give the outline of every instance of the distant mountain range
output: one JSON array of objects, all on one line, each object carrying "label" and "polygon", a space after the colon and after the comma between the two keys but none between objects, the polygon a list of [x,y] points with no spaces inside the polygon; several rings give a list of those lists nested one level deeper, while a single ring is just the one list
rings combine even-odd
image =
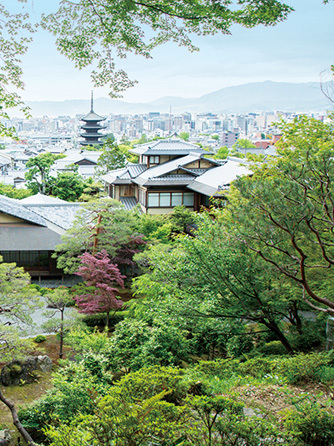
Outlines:
[{"label": "distant mountain range", "polygon": [[[319,111],[324,111],[330,108],[329,101],[325,98],[320,89],[320,85],[316,83],[287,83],[267,81],[263,82],[251,83],[221,89],[197,98],[164,97],[154,101],[145,103],[133,103],[107,98],[98,98],[94,100],[94,111],[100,115],[119,114],[136,114],[152,112],[169,113],[170,108],[173,114],[185,112],[208,113],[242,113],[276,111],[300,112]],[[32,101],[26,103],[31,107],[33,116],[60,116],[64,115],[71,116],[88,113],[90,108],[90,100],[77,100],[73,99],[60,102],[52,101]]]}]

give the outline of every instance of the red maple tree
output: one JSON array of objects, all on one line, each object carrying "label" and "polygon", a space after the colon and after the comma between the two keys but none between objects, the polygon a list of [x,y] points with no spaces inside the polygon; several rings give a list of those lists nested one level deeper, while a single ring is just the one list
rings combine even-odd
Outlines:
[{"label": "red maple tree", "polygon": [[121,308],[123,304],[122,300],[116,298],[119,291],[119,287],[124,288],[124,280],[126,276],[121,274],[116,264],[112,264],[105,249],[102,251],[93,255],[87,252],[83,254],[79,257],[81,261],[81,265],[76,273],[83,278],[84,282],[78,289],[81,293],[76,295],[75,300],[80,312],[90,314],[105,312],[107,316],[107,325],[109,328],[110,314],[111,311],[115,311]]}]

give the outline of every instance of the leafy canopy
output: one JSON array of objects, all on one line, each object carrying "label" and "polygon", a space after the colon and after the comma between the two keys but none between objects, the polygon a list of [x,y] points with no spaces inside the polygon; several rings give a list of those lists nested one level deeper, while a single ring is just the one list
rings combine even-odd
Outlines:
[{"label": "leafy canopy", "polygon": [[14,108],[18,108],[24,115],[27,119],[29,116],[29,108],[25,106],[18,93],[24,86],[22,79],[21,57],[27,52],[30,41],[31,42],[34,29],[29,20],[28,14],[12,14],[2,3],[0,6],[0,52],[1,56],[0,73],[0,116],[1,120],[0,125],[0,134],[6,136],[15,136],[15,128],[7,128],[2,122],[3,119],[9,119],[8,110]]},{"label": "leafy canopy", "polygon": [[277,144],[279,156],[270,158],[267,162],[252,166],[253,176],[240,178],[235,182],[229,197],[230,204],[227,211],[234,228],[236,238],[246,245],[261,258],[300,287],[300,293],[311,307],[334,315],[333,285],[334,246],[333,242],[334,190],[333,186],[334,166],[334,150],[333,121],[326,123],[301,115],[291,123],[281,122],[280,127],[284,135]]},{"label": "leafy canopy", "polygon": [[56,249],[58,260],[58,267],[62,268],[67,273],[76,271],[80,263],[78,256],[86,252],[93,253],[105,249],[111,257],[115,256],[119,247],[129,242],[133,235],[137,219],[136,212],[126,211],[121,203],[112,199],[100,199],[83,204],[81,209],[76,215],[72,228],[65,233],[62,238],[62,243]]},{"label": "leafy canopy", "polygon": [[159,246],[150,250],[148,258],[152,271],[134,280],[139,294],[149,296],[149,305],[153,305],[158,312],[165,312],[178,319],[187,318],[191,320],[201,318],[245,320],[263,325],[274,333],[288,351],[293,350],[279,326],[281,319],[290,317],[290,322],[295,323],[296,300],[292,289],[285,284],[261,259],[256,259],[254,254],[243,245],[230,238],[228,228],[217,210],[215,221],[209,215],[203,214],[197,217],[195,230],[192,237],[188,236],[179,237],[175,245],[168,250],[163,251]]},{"label": "leafy canopy", "polygon": [[41,25],[54,34],[58,50],[75,63],[75,67],[82,68],[90,65],[96,61],[97,67],[91,74],[96,86],[111,85],[114,96],[135,84],[123,70],[116,67],[115,58],[123,59],[130,53],[150,58],[152,50],[156,47],[170,41],[193,51],[198,49],[191,40],[193,35],[229,34],[233,24],[237,24],[250,28],[260,25],[271,26],[286,19],[292,8],[279,0],[223,0],[219,1],[213,0],[162,0],[155,2],[144,0],[80,0],[76,2],[62,2],[57,12],[44,17]]},{"label": "leafy canopy", "polygon": [[36,308],[38,294],[35,289],[30,287],[30,278],[29,274],[24,272],[23,268],[17,267],[15,263],[6,263],[2,261],[2,257],[0,257],[0,351],[1,360],[5,360],[19,354],[22,348],[24,348],[25,342],[18,337],[18,332],[15,328],[16,324],[31,324],[32,322],[30,315],[32,311]]},{"label": "leafy canopy", "polygon": [[80,311],[84,313],[91,314],[102,312],[107,312],[107,326],[109,326],[109,315],[110,311],[120,309],[123,304],[121,300],[116,297],[119,289],[124,287],[124,277],[120,272],[116,265],[111,262],[106,251],[102,251],[93,255],[87,252],[83,254],[79,257],[80,265],[76,274],[80,276],[84,280],[84,284],[77,287],[78,294],[75,298],[76,303]]},{"label": "leafy canopy", "polygon": [[102,153],[99,158],[97,164],[97,169],[100,174],[106,174],[108,171],[125,167],[127,163],[127,159],[124,152],[117,144],[114,137],[109,137],[105,142],[102,148]]},{"label": "leafy canopy", "polygon": [[51,167],[57,159],[65,158],[65,155],[55,155],[51,153],[47,152],[48,153],[43,153],[33,158],[29,159],[26,165],[29,169],[25,176],[28,182],[28,187],[32,189],[35,193],[39,192],[44,194],[46,190],[47,183],[50,177],[50,173]]}]

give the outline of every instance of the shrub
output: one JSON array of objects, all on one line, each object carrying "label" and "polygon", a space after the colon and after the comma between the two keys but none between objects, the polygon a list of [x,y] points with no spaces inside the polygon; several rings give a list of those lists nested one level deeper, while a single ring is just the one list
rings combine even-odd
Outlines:
[{"label": "shrub", "polygon": [[264,376],[273,372],[274,367],[275,363],[272,359],[268,358],[257,357],[250,359],[243,363],[239,363],[238,372],[242,375],[248,375],[252,376],[256,378],[260,378]]},{"label": "shrub", "polygon": [[53,383],[54,387],[50,390],[40,399],[27,408],[19,410],[19,418],[23,426],[28,430],[35,440],[43,442],[45,438],[43,432],[45,426],[54,422],[68,424],[74,419],[77,414],[89,414],[94,412],[95,406],[95,398],[98,394],[103,394],[103,389],[98,380],[87,371],[79,364],[69,363],[54,375]]},{"label": "shrub", "polygon": [[226,414],[228,415],[218,419],[216,428],[218,436],[221,442],[220,444],[226,446],[243,445],[258,446],[287,445],[283,441],[282,435],[276,425],[269,420],[258,418],[260,417],[246,417],[233,414]]},{"label": "shrub", "polygon": [[287,412],[284,417],[284,427],[290,440],[290,444],[295,446],[299,445],[318,446],[329,446],[333,445],[334,439],[334,414],[330,412],[329,407],[324,407],[318,403],[311,401],[298,406],[294,409]]},{"label": "shrub", "polygon": [[194,369],[206,375],[216,376],[217,375],[221,377],[230,377],[232,373],[236,371],[240,362],[239,360],[233,359],[218,359],[214,361],[200,361],[199,364],[194,367]]},{"label": "shrub", "polygon": [[293,357],[281,358],[276,361],[277,372],[285,376],[290,384],[297,384],[310,381],[318,381],[321,376],[321,369],[327,366],[330,361],[329,357],[323,353],[313,353],[306,355],[302,353]]},{"label": "shrub", "polygon": [[145,367],[135,372],[130,373],[124,377],[115,385],[124,396],[135,399],[148,399],[165,390],[169,392],[164,399],[173,403],[179,404],[194,384],[193,380],[188,380],[185,376],[183,370],[173,367],[165,367],[153,366],[151,367]]},{"label": "shrub", "polygon": [[[106,324],[106,314],[104,313],[96,313],[98,314],[86,315],[84,316],[82,320],[86,326],[94,328],[95,327],[101,328],[104,328]],[[122,322],[127,315],[127,311],[122,311],[110,316],[109,324],[109,328],[112,332],[115,328],[116,324]]]},{"label": "shrub", "polygon": [[127,319],[117,325],[114,335],[111,339],[108,355],[111,369],[115,372],[124,371],[128,372],[140,369],[142,367],[150,365],[179,365],[183,359],[187,357],[190,343],[186,338],[183,331],[172,325],[156,325],[152,327],[142,321],[135,319]]},{"label": "shrub", "polygon": [[40,343],[45,342],[47,338],[45,337],[47,336],[42,335],[38,335],[32,340],[36,343]]},{"label": "shrub", "polygon": [[310,350],[318,347],[325,342],[326,320],[318,316],[317,322],[309,321],[303,321],[303,330],[302,334],[298,333],[292,326],[291,329],[291,333],[289,338],[294,349],[303,352],[309,352]]},{"label": "shrub", "polygon": [[280,341],[274,340],[276,341],[267,342],[260,346],[257,350],[258,352],[264,355],[286,355],[286,350]]}]

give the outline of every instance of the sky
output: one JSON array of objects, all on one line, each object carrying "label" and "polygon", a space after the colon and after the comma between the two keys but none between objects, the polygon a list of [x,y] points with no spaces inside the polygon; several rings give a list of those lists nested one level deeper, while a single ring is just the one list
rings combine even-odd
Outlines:
[{"label": "sky", "polygon": [[[139,56],[131,56],[121,61],[118,67],[124,69],[131,79],[136,79],[138,83],[122,95],[124,101],[131,102],[148,102],[165,96],[198,97],[221,89],[225,87],[268,80],[283,82],[319,82],[321,72],[334,63],[333,45],[334,39],[334,1],[324,6],[321,0],[284,0],[295,8],[286,21],[272,27],[261,26],[251,29],[233,26],[231,36],[220,35],[194,38],[194,42],[200,47],[200,52],[190,53],[184,48],[171,43],[157,48],[152,53],[153,58],[149,60]],[[73,64],[56,50],[53,37],[46,32],[41,30],[35,35],[33,44],[23,59],[25,90],[21,95],[25,101],[41,101],[45,100],[60,101],[68,99],[89,99],[93,87],[87,69],[80,71],[74,68]],[[38,15],[43,8],[47,7],[49,13],[56,5],[56,0],[31,0],[28,8],[33,17]],[[94,88],[94,97],[108,97],[108,88]],[[13,6],[13,0],[3,0],[9,2]]]}]

